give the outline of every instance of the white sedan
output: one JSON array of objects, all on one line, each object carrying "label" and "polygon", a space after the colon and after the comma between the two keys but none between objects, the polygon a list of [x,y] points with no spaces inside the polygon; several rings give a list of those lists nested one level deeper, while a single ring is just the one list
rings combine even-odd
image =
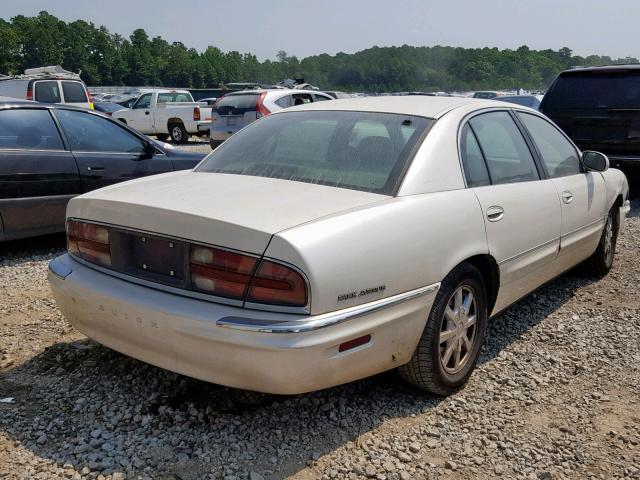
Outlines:
[{"label": "white sedan", "polygon": [[397,367],[405,380],[434,394],[446,395],[461,387],[472,373],[484,338],[488,319],[553,278],[584,261],[598,275],[606,274],[613,262],[617,237],[629,209],[627,180],[620,171],[608,168],[608,158],[596,152],[581,152],[553,123],[536,111],[513,104],[476,99],[414,96],[351,99],[309,104],[275,113],[241,130],[191,171],[164,174],[115,185],[72,199],[67,210],[68,254],[51,261],[49,279],[58,304],[67,319],[90,338],[125,354],[175,372],[228,386],[281,394],[296,394],[341,384]]}]

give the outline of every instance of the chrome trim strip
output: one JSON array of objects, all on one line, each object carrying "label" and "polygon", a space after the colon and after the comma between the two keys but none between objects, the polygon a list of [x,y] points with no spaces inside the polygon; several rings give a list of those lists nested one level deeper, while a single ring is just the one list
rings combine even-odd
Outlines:
[{"label": "chrome trim strip", "polygon": [[331,326],[366,315],[370,314],[425,295],[437,292],[440,286],[439,282],[434,284],[372,302],[329,313],[309,317],[303,320],[275,322],[242,317],[225,317],[217,321],[216,325],[228,328],[247,331],[265,333],[303,333]]},{"label": "chrome trim strip", "polygon": [[584,225],[578,228],[566,233],[562,235],[563,238],[574,234],[591,227],[597,224],[605,221],[606,217],[602,217],[586,225]]},{"label": "chrome trim strip", "polygon": [[524,251],[506,259],[498,263],[498,265],[503,265],[511,261],[515,260],[533,252],[537,250],[545,247],[555,242],[559,242],[560,238],[556,236],[556,238]]},{"label": "chrome trim strip", "polygon": [[74,271],[67,265],[62,262],[59,256],[50,262],[48,266],[49,270],[58,277],[63,280]]}]

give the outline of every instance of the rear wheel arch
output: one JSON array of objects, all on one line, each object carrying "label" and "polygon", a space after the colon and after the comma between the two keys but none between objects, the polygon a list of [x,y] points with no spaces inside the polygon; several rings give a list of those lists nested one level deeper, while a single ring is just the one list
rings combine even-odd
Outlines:
[{"label": "rear wheel arch", "polygon": [[487,295],[487,315],[490,316],[496,302],[498,294],[500,282],[500,274],[499,267],[495,259],[490,254],[478,254],[464,260],[450,271],[452,271],[461,264],[466,262],[477,268],[480,272],[484,282]]},{"label": "rear wheel arch", "polygon": [[176,124],[184,126],[184,124],[181,118],[177,117],[173,117],[168,119],[167,124],[168,128],[172,127],[171,126]]}]

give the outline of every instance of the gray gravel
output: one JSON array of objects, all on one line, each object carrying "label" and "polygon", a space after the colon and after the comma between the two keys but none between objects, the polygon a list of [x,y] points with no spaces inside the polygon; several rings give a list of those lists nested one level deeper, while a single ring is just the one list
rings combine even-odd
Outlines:
[{"label": "gray gravel", "polygon": [[465,389],[447,399],[428,397],[405,386],[393,372],[332,389],[293,397],[279,397],[225,388],[176,375],[123,356],[86,339],[66,323],[56,308],[46,284],[46,261],[60,253],[64,240],[57,235],[0,251],[0,478],[21,479],[266,479],[354,479],[401,480],[430,478],[613,479],[640,479],[640,299],[638,292],[640,245],[640,208],[636,208],[619,243],[619,252],[612,272],[602,280],[586,279],[574,273],[562,277],[492,320],[480,365]]}]

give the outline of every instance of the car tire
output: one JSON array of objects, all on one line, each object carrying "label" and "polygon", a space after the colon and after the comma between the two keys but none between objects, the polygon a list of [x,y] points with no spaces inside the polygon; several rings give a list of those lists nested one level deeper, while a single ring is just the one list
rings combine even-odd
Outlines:
[{"label": "car tire", "polygon": [[220,140],[214,140],[210,139],[209,142],[211,149],[214,150],[224,142]]},{"label": "car tire", "polygon": [[591,275],[602,277],[608,273],[612,266],[614,260],[620,220],[619,215],[619,208],[615,205],[609,212],[596,251],[585,262],[586,272]]},{"label": "car tire", "polygon": [[125,119],[119,118],[118,120],[124,124],[127,125],[127,121]]},{"label": "car tire", "polygon": [[159,141],[163,142],[166,142],[168,135],[164,134],[159,134],[161,135],[156,135],[156,137]]},{"label": "car tire", "polygon": [[485,335],[488,315],[486,288],[480,271],[474,266],[466,262],[461,264],[448,274],[442,282],[433,304],[424,330],[410,362],[398,368],[400,376],[411,385],[437,395],[446,396],[460,389],[467,381],[476,365]]},{"label": "car tire", "polygon": [[170,125],[169,126],[169,132],[172,142],[180,144],[188,143],[188,133],[183,125],[179,123],[175,123]]}]

